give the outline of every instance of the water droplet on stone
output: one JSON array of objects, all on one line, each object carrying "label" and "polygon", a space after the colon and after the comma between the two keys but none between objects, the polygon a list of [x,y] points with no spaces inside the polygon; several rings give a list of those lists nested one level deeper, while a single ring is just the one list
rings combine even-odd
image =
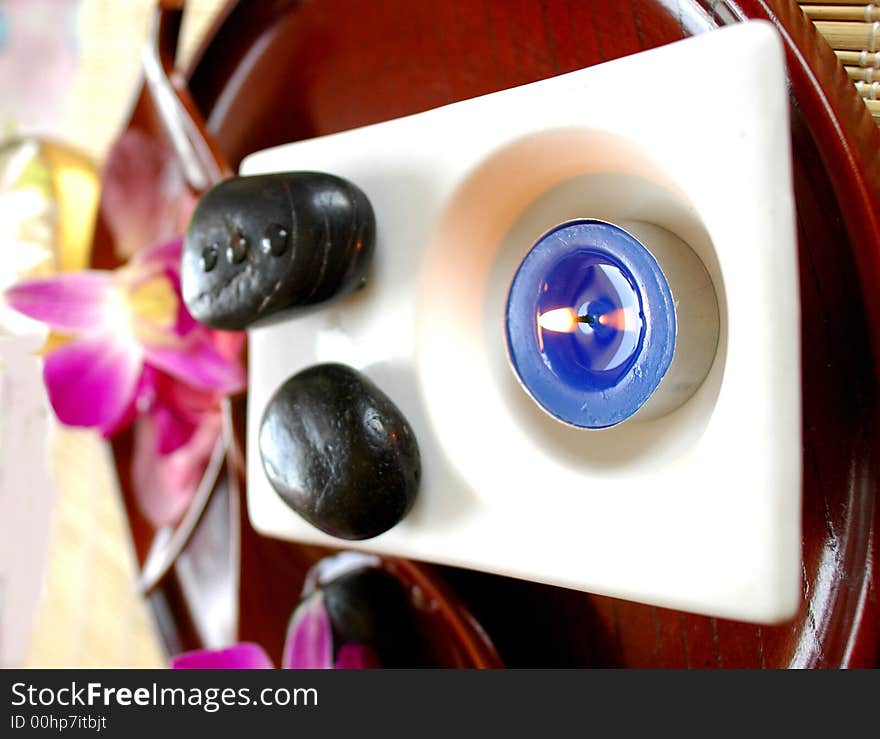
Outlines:
[{"label": "water droplet on stone", "polygon": [[271,224],[265,230],[261,242],[261,248],[264,253],[274,256],[280,256],[287,250],[290,239],[290,235],[288,229],[278,224]]},{"label": "water droplet on stone", "polygon": [[218,244],[211,244],[203,249],[200,260],[200,264],[203,271],[210,272],[216,266],[218,257]]},{"label": "water droplet on stone", "polygon": [[226,251],[227,261],[233,264],[239,264],[246,258],[249,247],[247,239],[242,234],[236,234],[233,238]]}]

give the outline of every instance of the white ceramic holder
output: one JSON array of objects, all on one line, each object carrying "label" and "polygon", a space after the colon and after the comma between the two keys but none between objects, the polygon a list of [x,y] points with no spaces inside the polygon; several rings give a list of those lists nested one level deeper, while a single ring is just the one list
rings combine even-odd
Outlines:
[{"label": "white ceramic holder", "polygon": [[[757,622],[776,622],[792,616],[800,599],[801,436],[798,274],[789,146],[788,103],[782,45],[769,23],[749,22],[602,65],[401,119],[259,152],[244,160],[242,174],[318,169],[348,178],[365,190],[377,213],[378,243],[367,287],[324,310],[249,332],[248,501],[252,525],[266,535],[305,542],[342,546],[476,569],[690,611]],[[707,270],[717,295],[720,329],[714,365],[688,401],[663,417],[597,431],[569,428],[542,413],[517,383],[507,363],[502,322],[509,279],[537,236],[556,223],[581,216],[666,230],[693,250]],[[312,364],[331,361],[349,364],[369,376],[404,412],[416,433],[422,454],[423,480],[416,505],[404,521],[376,539],[359,542],[338,541],[314,529],[283,503],[263,473],[256,435],[266,401],[286,378]],[[704,92],[725,79],[723,106]],[[654,81],[633,97],[629,80],[642,78]]]}]

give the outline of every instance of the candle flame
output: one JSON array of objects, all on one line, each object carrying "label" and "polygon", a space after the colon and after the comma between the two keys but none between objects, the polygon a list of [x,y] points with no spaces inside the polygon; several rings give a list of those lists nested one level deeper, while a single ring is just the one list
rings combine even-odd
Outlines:
[{"label": "candle flame", "polygon": [[632,307],[627,307],[614,310],[600,316],[597,321],[602,325],[610,327],[622,332],[624,331],[637,330],[641,327],[637,312]]},{"label": "candle flame", "polygon": [[[572,308],[556,308],[537,315],[538,326],[543,330],[560,333],[569,333],[574,332],[580,322],[577,314]],[[595,319],[596,323],[622,332],[639,331],[641,327],[641,321],[638,311],[632,307],[626,307],[613,310],[607,313],[600,315]]]},{"label": "candle flame", "polygon": [[543,313],[538,316],[538,323],[541,328],[548,331],[563,333],[573,332],[577,325],[577,318],[575,312],[570,308],[558,308]]}]

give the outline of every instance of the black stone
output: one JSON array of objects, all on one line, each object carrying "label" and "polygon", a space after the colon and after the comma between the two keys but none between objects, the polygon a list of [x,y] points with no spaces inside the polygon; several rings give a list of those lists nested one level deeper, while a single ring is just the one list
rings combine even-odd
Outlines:
[{"label": "black stone", "polygon": [[321,588],[333,632],[335,645],[362,644],[370,646],[376,653],[383,668],[395,668],[426,666],[428,663],[420,644],[409,594],[402,584],[391,574],[378,568],[364,568],[343,574]]},{"label": "black stone", "polygon": [[413,431],[400,411],[386,395],[368,379],[350,367],[336,364],[325,364],[311,367],[289,378],[275,393],[267,405],[260,426],[259,445],[263,466],[270,482],[282,499],[306,520],[324,532],[343,539],[366,539],[382,533],[397,524],[411,508],[418,489],[421,473],[419,449]]},{"label": "black stone", "polygon": [[365,194],[353,184],[334,175],[312,172],[288,173],[230,178],[203,195],[189,225],[184,242],[181,270],[182,292],[185,305],[196,320],[215,329],[242,330],[271,316],[283,317],[326,303],[361,286],[374,249],[375,223],[373,210]]}]

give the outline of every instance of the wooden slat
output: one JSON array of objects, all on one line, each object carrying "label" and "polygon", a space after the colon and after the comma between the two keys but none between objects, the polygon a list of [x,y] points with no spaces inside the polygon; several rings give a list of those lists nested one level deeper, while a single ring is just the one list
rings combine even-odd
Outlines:
[{"label": "wooden slat", "polygon": [[846,66],[845,69],[848,75],[854,82],[858,81],[873,82],[880,81],[880,69],[873,67],[860,67]]},{"label": "wooden slat", "polygon": [[[832,47],[838,59],[857,88],[858,93],[868,101],[880,94],[873,83],[880,80],[880,3],[857,3],[850,0],[821,0],[817,2],[803,2],[799,1],[800,8],[814,24],[827,43]],[[880,125],[880,112],[871,110],[874,122]]]},{"label": "wooden slat", "polygon": [[807,16],[815,21],[852,21],[868,23],[880,20],[880,6],[872,4],[865,5],[806,5],[802,7]]},{"label": "wooden slat", "polygon": [[853,51],[835,50],[838,59],[842,64],[868,68],[876,68],[880,67],[880,52],[870,53],[866,50],[860,51]]},{"label": "wooden slat", "polygon": [[866,100],[873,101],[880,99],[880,82],[872,82],[858,81],[855,83],[857,92]]},{"label": "wooden slat", "polygon": [[817,21],[815,25],[822,35],[831,46],[836,49],[860,51],[866,49],[870,52],[876,52],[880,43],[880,22],[870,23],[839,22],[833,21]]},{"label": "wooden slat", "polygon": [[875,123],[880,127],[880,100],[864,100],[872,116]]},{"label": "wooden slat", "polygon": [[865,7],[864,3],[860,4],[851,0],[817,0],[808,0],[805,2],[799,0],[799,4],[803,7],[818,6],[854,6]]}]

